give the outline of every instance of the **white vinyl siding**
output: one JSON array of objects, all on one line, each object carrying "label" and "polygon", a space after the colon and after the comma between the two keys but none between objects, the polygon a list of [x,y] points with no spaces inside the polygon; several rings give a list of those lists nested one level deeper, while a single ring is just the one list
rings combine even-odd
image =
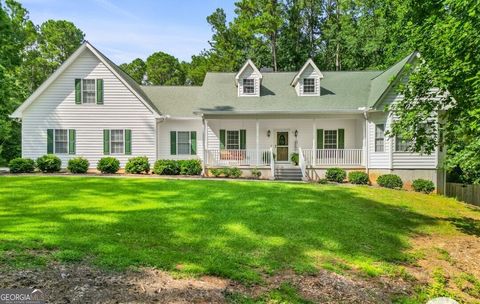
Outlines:
[{"label": "white vinyl siding", "polygon": [[[201,119],[192,119],[186,120],[182,119],[180,120],[170,119],[159,123],[158,124],[157,130],[158,134],[158,142],[157,147],[158,159],[203,159],[203,125]],[[189,134],[189,140],[188,153],[182,154],[178,145],[179,141],[179,132],[184,132]],[[170,132],[176,132],[177,144],[176,155],[170,155]],[[191,155],[191,134],[192,130],[196,132],[196,155]],[[185,151],[186,153],[186,146]]]},{"label": "white vinyl siding", "polygon": [[83,79],[82,82],[82,97],[83,103],[96,103],[96,86],[95,79]]},{"label": "white vinyl siding", "polygon": [[[247,66],[244,70],[239,76],[238,85],[238,96],[242,97],[256,97],[260,96],[260,77],[251,66]],[[251,92],[250,85],[253,81],[253,92]],[[244,81],[246,81],[248,88],[244,88]]]},{"label": "white vinyl siding", "polygon": [[68,152],[68,130],[64,129],[55,129],[54,132],[54,153],[57,154],[67,154]]},{"label": "white vinyl siding", "polygon": [[[132,141],[132,147],[133,155],[115,155],[120,161],[122,167],[124,167],[129,157],[146,155],[152,164],[156,158],[156,121],[153,114],[105,65],[88,50],[86,50],[25,110],[22,122],[22,156],[34,159],[46,153],[47,141],[47,129],[76,129],[76,154],[89,159],[91,168],[95,168],[99,159],[103,157],[103,130],[131,129],[135,137]],[[75,80],[79,79],[104,79],[104,107],[80,107],[75,104]],[[60,157],[62,161],[62,167],[66,167],[68,160],[76,155],[63,154]]]},{"label": "white vinyl siding", "polygon": [[[315,70],[312,66],[307,66],[307,67],[300,76],[300,79],[295,86],[295,89],[297,93],[297,95],[302,96],[320,96],[320,76]],[[312,79],[314,84],[314,91],[312,92],[309,91],[311,81],[310,79]],[[309,86],[306,90],[305,88],[305,83],[306,79]]]}]

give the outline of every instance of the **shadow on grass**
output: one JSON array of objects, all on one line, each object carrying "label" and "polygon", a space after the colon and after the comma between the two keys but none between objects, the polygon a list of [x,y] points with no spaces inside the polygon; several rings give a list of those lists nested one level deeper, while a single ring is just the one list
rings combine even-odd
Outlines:
[{"label": "shadow on grass", "polygon": [[472,218],[466,217],[463,217],[459,218],[448,218],[447,220],[453,224],[457,229],[466,234],[480,237],[480,221]]},{"label": "shadow on grass", "polygon": [[132,179],[23,177],[25,178],[4,178],[0,190],[0,251],[49,250],[68,261],[90,257],[95,264],[115,269],[121,269],[131,266],[149,266],[192,274],[212,274],[250,282],[260,281],[261,274],[289,268],[301,271],[312,271],[318,267],[318,260],[324,257],[340,258],[354,264],[373,264],[403,260],[408,238],[419,226],[435,224],[437,220],[410,210],[360,196],[353,188],[344,187],[275,183]]}]

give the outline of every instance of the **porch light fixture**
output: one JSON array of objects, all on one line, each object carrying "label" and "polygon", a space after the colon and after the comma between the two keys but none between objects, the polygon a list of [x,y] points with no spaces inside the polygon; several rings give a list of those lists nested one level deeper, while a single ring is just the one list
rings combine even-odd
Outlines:
[{"label": "porch light fixture", "polygon": [[270,137],[271,133],[271,132],[269,129],[267,132],[267,137]]},{"label": "porch light fixture", "polygon": [[298,130],[295,130],[294,135],[296,138],[298,135]]}]

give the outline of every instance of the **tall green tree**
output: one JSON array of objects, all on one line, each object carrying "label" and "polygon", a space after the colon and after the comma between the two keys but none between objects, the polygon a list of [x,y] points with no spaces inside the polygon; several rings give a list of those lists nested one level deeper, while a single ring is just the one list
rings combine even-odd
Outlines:
[{"label": "tall green tree", "polygon": [[146,75],[146,64],[142,59],[138,58],[136,58],[130,63],[124,63],[119,66],[122,70],[135,80],[136,82],[140,84],[144,84],[144,80]]},{"label": "tall green tree", "polygon": [[178,59],[173,56],[166,53],[160,52],[156,52],[149,56],[146,61],[146,65],[147,83],[154,85],[184,85],[186,78],[185,72],[182,67]]}]

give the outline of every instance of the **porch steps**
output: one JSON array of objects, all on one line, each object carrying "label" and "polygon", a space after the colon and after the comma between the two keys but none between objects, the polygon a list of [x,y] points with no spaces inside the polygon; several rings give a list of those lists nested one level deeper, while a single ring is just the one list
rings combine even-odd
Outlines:
[{"label": "porch steps", "polygon": [[275,168],[275,180],[284,180],[297,181],[301,181],[302,179],[302,173],[300,168],[298,167],[279,167]]}]

